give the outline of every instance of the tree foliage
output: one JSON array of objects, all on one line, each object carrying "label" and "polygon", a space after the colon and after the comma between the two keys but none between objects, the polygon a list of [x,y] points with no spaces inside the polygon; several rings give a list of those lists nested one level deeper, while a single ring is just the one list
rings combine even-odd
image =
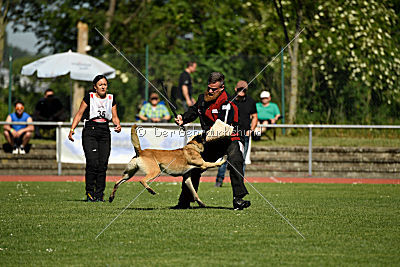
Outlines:
[{"label": "tree foliage", "polygon": [[[81,20],[89,24],[89,44],[92,48],[90,54],[99,57],[119,70],[117,77],[112,83],[119,92],[124,119],[131,121],[144,92],[144,80],[102,37],[98,32],[109,35],[110,42],[127,56],[132,63],[144,73],[144,52],[147,44],[150,48],[150,80],[159,87],[159,80],[165,81],[170,91],[177,85],[177,79],[187,60],[194,59],[199,63],[198,71],[193,75],[196,93],[203,91],[209,71],[222,70],[226,75],[230,92],[238,79],[251,80],[301,28],[306,28],[298,40],[298,91],[295,123],[375,123],[392,122],[397,118],[400,101],[398,77],[400,71],[398,22],[400,6],[396,1],[341,0],[337,1],[279,0],[266,2],[259,0],[188,1],[170,0],[117,1],[114,13],[107,13],[111,0],[94,1],[60,0],[49,3],[43,0],[19,1],[12,9],[9,18],[25,30],[34,31],[40,41],[40,48],[50,48],[54,52],[76,50],[77,22]],[[276,103],[280,97],[280,65],[277,59],[251,83],[250,92],[256,99],[260,90],[271,90]],[[289,96],[293,89],[293,71],[289,71],[294,61],[290,53],[291,46],[285,52],[286,103],[289,103]],[[302,21],[299,26],[299,13]],[[110,22],[107,27],[107,18]]]},{"label": "tree foliage", "polygon": [[[319,81],[319,88],[331,93],[329,99],[340,99],[340,94],[347,93],[351,96],[355,93],[343,91],[347,88],[363,93],[358,96],[365,99],[365,109],[373,103],[373,98],[381,105],[396,103],[400,102],[397,78],[400,73],[400,61],[398,44],[392,36],[396,36],[395,27],[398,19],[393,9],[378,1],[322,1],[317,3],[315,12],[310,14],[309,18],[310,22],[307,28],[307,39],[304,43],[304,63],[314,69]],[[330,110],[338,102],[332,101],[330,105]]]}]

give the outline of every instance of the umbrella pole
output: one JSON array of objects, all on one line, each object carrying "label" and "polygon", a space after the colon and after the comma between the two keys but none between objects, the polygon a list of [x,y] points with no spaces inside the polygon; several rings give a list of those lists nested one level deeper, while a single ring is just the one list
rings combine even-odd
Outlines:
[{"label": "umbrella pole", "polygon": [[70,122],[72,122],[73,118],[73,114],[74,116],[73,111],[73,84],[71,78],[70,81]]}]

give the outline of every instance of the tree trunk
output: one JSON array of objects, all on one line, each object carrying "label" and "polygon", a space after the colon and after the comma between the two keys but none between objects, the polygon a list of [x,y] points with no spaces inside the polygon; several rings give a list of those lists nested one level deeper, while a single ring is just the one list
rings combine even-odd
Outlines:
[{"label": "tree trunk", "polygon": [[[290,89],[289,108],[288,123],[288,124],[292,124],[295,123],[296,117],[297,108],[298,92],[298,51],[299,45],[297,37],[292,43],[291,47],[289,47],[289,52],[291,60],[291,68]],[[298,33],[297,31],[296,34]]]},{"label": "tree trunk", "polygon": [[365,121],[366,119],[365,123],[367,124],[371,124],[372,118],[372,116],[371,112],[372,112],[371,106],[372,92],[371,90],[367,90],[367,99],[366,112]]},{"label": "tree trunk", "polygon": [[[288,51],[291,59],[291,71],[290,86],[289,105],[288,124],[292,124],[295,123],[296,117],[297,108],[298,90],[298,58],[299,42],[297,38],[301,31],[302,13],[302,0],[293,1],[292,2],[294,10],[296,14],[296,27],[295,36],[297,36],[292,42],[292,44],[288,47]],[[289,38],[287,28],[285,23],[284,12],[283,12],[281,0],[279,0],[279,6],[277,1],[275,0],[273,2],[282,26],[284,31],[284,35],[287,43],[289,43]]]},{"label": "tree trunk", "polygon": [[[77,48],[77,52],[82,54],[86,54],[86,50],[88,43],[88,24],[79,21],[77,25],[78,31]],[[81,102],[84,96],[85,88],[79,85],[79,83],[75,81],[74,83],[73,90],[73,101],[71,115],[72,116],[78,112]]]},{"label": "tree trunk", "polygon": [[0,0],[0,7],[2,10],[1,14],[0,15],[0,63],[3,63],[3,59],[5,44],[5,32],[7,24],[7,16],[9,4],[9,1],[6,1]]},{"label": "tree trunk", "polygon": [[2,66],[3,60],[3,58],[5,46],[5,32],[6,24],[1,18],[0,21],[0,63]]},{"label": "tree trunk", "polygon": [[[297,107],[298,99],[298,63],[299,43],[299,39],[295,38],[292,44],[289,48],[289,52],[291,59],[291,77],[290,92],[289,107],[289,111],[288,124],[294,124],[296,120]],[[296,3],[295,8],[297,17],[296,22],[296,29],[295,36],[299,35],[301,31],[301,27],[300,27],[302,20],[302,1],[295,1]]]},{"label": "tree trunk", "polygon": [[103,45],[105,45],[105,46],[109,44],[107,40],[109,40],[110,36],[110,33],[111,23],[113,19],[115,13],[116,1],[117,0],[109,0],[109,8],[106,14],[107,18],[106,17],[105,30],[104,36],[106,37],[103,40]]},{"label": "tree trunk", "polygon": [[310,91],[314,93],[315,93],[317,84],[316,77],[316,72],[315,68],[312,68],[312,85]]}]

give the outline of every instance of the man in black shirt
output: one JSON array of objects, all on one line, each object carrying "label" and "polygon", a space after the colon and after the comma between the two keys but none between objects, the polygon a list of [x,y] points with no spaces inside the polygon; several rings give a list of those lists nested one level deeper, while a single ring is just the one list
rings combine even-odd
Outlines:
[{"label": "man in black shirt", "polygon": [[[67,114],[60,100],[54,95],[54,91],[49,88],[44,92],[44,98],[41,98],[36,105],[35,110],[33,116],[34,121],[65,121],[67,118]],[[54,138],[55,138],[55,130],[52,134],[49,130],[57,128],[54,126],[41,126],[35,125],[35,138],[41,138],[40,129],[50,132],[48,134]]]},{"label": "man in black shirt", "polygon": [[[251,132],[256,128],[258,121],[256,103],[251,97],[247,95],[248,85],[246,81],[239,81],[235,88],[236,95],[232,102],[238,107],[239,119],[239,134],[244,143],[244,147],[243,156],[245,160],[248,149]],[[218,173],[216,179],[215,187],[221,187],[224,179],[227,166],[227,162],[218,168]],[[245,170],[245,164],[243,164],[243,174]]]},{"label": "man in black shirt", "polygon": [[190,74],[196,71],[197,63],[192,61],[187,63],[187,67],[186,68],[180,75],[179,80],[178,93],[177,97],[182,101],[184,108],[185,111],[187,111],[188,107],[193,106],[196,102],[192,95],[193,95],[193,91],[192,82]]}]

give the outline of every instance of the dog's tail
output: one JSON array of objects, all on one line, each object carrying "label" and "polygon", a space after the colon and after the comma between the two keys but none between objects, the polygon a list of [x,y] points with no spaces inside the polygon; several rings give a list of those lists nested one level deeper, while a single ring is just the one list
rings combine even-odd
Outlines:
[{"label": "dog's tail", "polygon": [[134,147],[136,155],[139,155],[142,150],[141,149],[140,142],[138,136],[136,132],[137,125],[136,124],[132,126],[131,131],[131,141]]}]

